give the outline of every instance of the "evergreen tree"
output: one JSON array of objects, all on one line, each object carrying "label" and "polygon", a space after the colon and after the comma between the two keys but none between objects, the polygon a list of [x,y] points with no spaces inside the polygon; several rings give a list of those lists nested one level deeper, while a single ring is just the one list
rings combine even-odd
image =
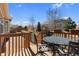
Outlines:
[{"label": "evergreen tree", "polygon": [[24,30],[26,30],[27,32],[28,29],[27,25],[26,27],[25,25]]},{"label": "evergreen tree", "polygon": [[40,22],[38,22],[37,29],[37,31],[41,31],[41,26]]},{"label": "evergreen tree", "polygon": [[69,22],[65,23],[64,28],[65,30],[74,29],[76,28],[76,24],[74,20],[73,22],[72,20],[69,16],[68,21]]}]

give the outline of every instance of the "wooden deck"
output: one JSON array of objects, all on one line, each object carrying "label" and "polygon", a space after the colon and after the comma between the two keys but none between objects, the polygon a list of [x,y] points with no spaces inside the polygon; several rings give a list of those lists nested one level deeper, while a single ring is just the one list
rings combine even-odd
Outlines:
[{"label": "wooden deck", "polygon": [[[32,56],[31,52],[30,52],[29,48],[26,48],[26,49],[23,48],[20,49],[20,51],[18,51],[18,47],[17,47],[17,52],[15,51],[15,48],[14,48],[14,52],[12,52],[12,46],[10,46],[11,48],[10,48],[10,51],[8,51],[8,47],[7,44],[8,44],[8,42],[6,43],[6,53],[1,53],[1,56],[5,56],[5,54],[6,54],[6,56]],[[37,48],[36,48],[36,45],[30,42],[30,46],[32,50],[35,53],[37,52],[36,50]],[[51,51],[45,52],[48,56],[52,56],[52,52]],[[10,53],[9,52],[10,52]]]}]

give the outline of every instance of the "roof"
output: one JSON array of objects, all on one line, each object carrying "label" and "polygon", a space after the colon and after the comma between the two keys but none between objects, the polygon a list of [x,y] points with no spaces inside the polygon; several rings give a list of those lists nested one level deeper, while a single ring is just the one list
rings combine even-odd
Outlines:
[{"label": "roof", "polygon": [[69,17],[63,17],[61,18],[67,20]]}]

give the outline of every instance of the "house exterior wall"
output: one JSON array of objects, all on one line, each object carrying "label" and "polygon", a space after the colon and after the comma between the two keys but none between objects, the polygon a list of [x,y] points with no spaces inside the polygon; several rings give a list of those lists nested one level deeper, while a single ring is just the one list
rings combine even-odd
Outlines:
[{"label": "house exterior wall", "polygon": [[3,33],[3,21],[0,17],[0,33]]},{"label": "house exterior wall", "polygon": [[0,3],[0,34],[3,33],[9,32],[10,28],[10,23],[11,19],[8,14],[8,3]]},{"label": "house exterior wall", "polygon": [[8,21],[4,21],[4,32],[9,32],[10,30],[10,22]]},{"label": "house exterior wall", "polygon": [[54,29],[64,30],[64,26],[66,22],[67,24],[68,20],[64,20],[60,19],[61,20],[55,20],[54,23],[54,27],[55,25]]},{"label": "house exterior wall", "polygon": [[3,26],[0,22],[0,33],[3,33]]},{"label": "house exterior wall", "polygon": [[0,34],[3,33],[9,32],[10,30],[10,21],[5,21],[2,19],[0,19]]},{"label": "house exterior wall", "polygon": [[[66,22],[67,24],[68,20],[63,19],[60,19],[56,20],[52,20],[46,23],[48,24],[45,26],[41,26],[44,27],[48,27],[48,29],[52,31],[53,30],[57,30],[55,29],[60,30],[64,30],[64,26]],[[44,23],[44,25],[45,25],[45,24]]]},{"label": "house exterior wall", "polygon": [[76,28],[76,30],[79,30],[79,25],[77,25]]}]

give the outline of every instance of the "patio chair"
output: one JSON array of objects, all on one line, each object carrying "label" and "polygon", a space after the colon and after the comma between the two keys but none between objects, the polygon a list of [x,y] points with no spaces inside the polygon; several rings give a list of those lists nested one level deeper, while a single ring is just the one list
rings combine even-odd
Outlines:
[{"label": "patio chair", "polygon": [[43,36],[47,37],[45,36],[52,36],[53,34],[53,32],[47,31],[43,34],[46,34]]},{"label": "patio chair", "polygon": [[79,55],[79,42],[74,42],[70,41],[69,43],[68,52],[68,56],[71,55],[72,56]]},{"label": "patio chair", "polygon": [[65,52],[63,48],[56,47],[58,48],[59,55],[64,56],[72,56],[79,55],[79,42],[74,42],[70,41],[69,44],[67,52]]},{"label": "patio chair", "polygon": [[36,52],[35,56],[46,56],[48,55],[44,52],[48,50],[45,50],[46,46],[46,44],[42,44],[37,42],[37,38],[36,35],[32,32],[33,37],[34,35],[34,42],[35,40],[34,44],[35,42],[37,49],[37,54]]},{"label": "patio chair", "polygon": [[58,46],[55,46],[54,48],[56,52],[54,53],[56,53],[60,56],[67,56],[67,54],[62,47]]}]

